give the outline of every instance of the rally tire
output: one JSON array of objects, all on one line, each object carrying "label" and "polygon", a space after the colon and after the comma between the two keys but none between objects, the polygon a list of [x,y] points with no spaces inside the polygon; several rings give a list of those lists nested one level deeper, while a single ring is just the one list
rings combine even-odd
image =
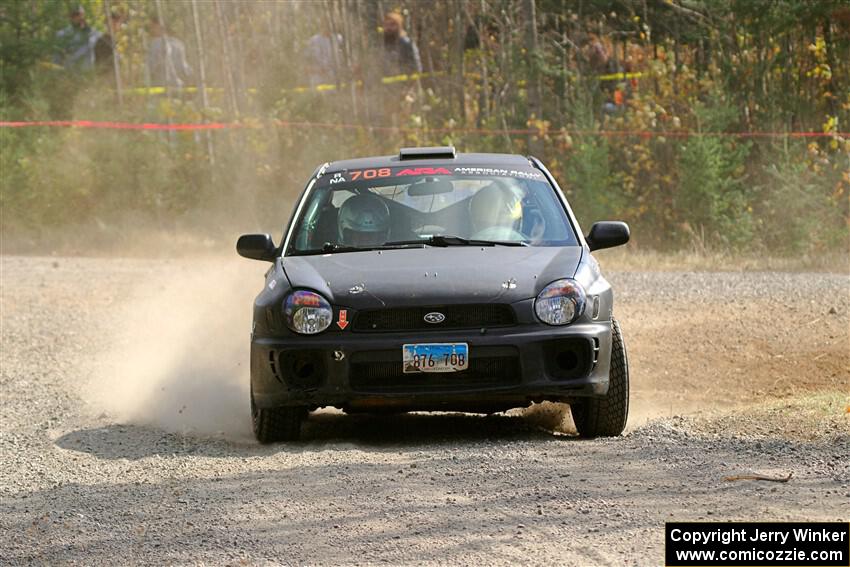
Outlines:
[{"label": "rally tire", "polygon": [[629,371],[627,354],[620,327],[616,320],[612,320],[612,345],[608,392],[603,398],[587,398],[570,405],[571,411],[576,428],[580,437],[586,438],[619,436],[625,428],[628,416],[629,404]]},{"label": "rally tire", "polygon": [[302,421],[306,413],[303,408],[294,407],[261,408],[255,405],[252,394],[251,399],[251,410],[253,431],[256,438],[261,444],[266,444],[287,441],[297,441],[300,437]]}]

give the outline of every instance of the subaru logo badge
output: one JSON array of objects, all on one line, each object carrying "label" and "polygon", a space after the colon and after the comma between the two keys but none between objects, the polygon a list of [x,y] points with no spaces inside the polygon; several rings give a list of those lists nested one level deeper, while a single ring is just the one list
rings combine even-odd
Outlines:
[{"label": "subaru logo badge", "polygon": [[424,321],[431,324],[437,324],[442,323],[445,319],[445,315],[439,312],[429,312],[424,317]]}]

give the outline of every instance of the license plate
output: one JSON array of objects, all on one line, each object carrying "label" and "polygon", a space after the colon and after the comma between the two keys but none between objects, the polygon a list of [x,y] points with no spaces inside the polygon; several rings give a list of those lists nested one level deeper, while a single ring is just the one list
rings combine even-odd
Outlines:
[{"label": "license plate", "polygon": [[423,372],[438,373],[459,372],[467,369],[469,364],[468,343],[422,343],[418,344],[403,344],[403,373],[419,373]]}]

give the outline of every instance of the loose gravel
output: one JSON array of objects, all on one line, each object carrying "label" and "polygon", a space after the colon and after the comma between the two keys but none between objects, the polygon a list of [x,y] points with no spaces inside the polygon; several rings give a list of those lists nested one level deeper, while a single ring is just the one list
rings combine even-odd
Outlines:
[{"label": "loose gravel", "polygon": [[[0,564],[138,564],[221,565],[450,563],[455,564],[663,564],[663,523],[669,520],[850,520],[850,318],[850,280],[837,274],[623,272],[610,274],[632,362],[634,421],[622,438],[582,441],[569,434],[542,429],[531,411],[524,415],[413,414],[398,416],[348,416],[328,409],[310,417],[302,443],[261,447],[250,440],[245,389],[250,300],[260,285],[261,266],[239,261],[5,257],[0,258],[2,365],[0,372]],[[750,473],[794,476],[786,483],[723,480],[725,476]]]}]

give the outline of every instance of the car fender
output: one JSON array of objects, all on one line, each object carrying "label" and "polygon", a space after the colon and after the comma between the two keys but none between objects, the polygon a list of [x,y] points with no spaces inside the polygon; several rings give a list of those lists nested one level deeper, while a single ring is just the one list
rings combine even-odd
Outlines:
[{"label": "car fender", "polygon": [[[581,284],[585,290],[587,298],[587,305],[583,319],[587,321],[610,321],[613,313],[613,290],[610,284],[602,274],[598,262],[590,253],[588,248],[584,247],[582,255],[573,278]],[[598,301],[597,315],[594,319],[594,301]]]}]

